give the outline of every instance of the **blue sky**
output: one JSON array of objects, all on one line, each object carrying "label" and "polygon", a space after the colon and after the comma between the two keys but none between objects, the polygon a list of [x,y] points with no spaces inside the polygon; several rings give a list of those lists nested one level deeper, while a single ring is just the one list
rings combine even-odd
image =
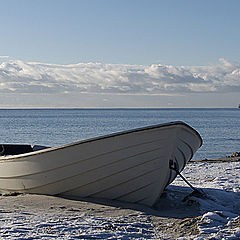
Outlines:
[{"label": "blue sky", "polygon": [[240,61],[240,50],[239,46],[240,38],[239,24],[240,20],[239,10],[240,6],[240,1],[206,0],[199,1],[189,0],[171,0],[167,1],[155,0],[123,0],[119,1],[109,0],[78,0],[72,1],[52,0],[48,1],[32,0],[1,1],[0,27],[1,31],[0,48],[1,55],[8,55],[15,58],[30,61],[37,61],[66,64],[80,62],[94,62],[136,64],[148,64],[157,63],[179,65],[203,65],[217,62],[219,58],[225,58],[231,61]]},{"label": "blue sky", "polygon": [[[12,0],[0,1],[0,27],[1,31],[0,40],[0,61],[2,72],[0,76],[0,88],[2,83],[2,98],[14,96],[18,99],[25,99],[26,95],[28,100],[16,101],[10,106],[3,102],[0,107],[32,107],[41,107],[41,95],[38,103],[31,103],[31,90],[22,81],[23,73],[26,80],[26,75],[29,70],[27,63],[36,62],[47,64],[69,65],[80,63],[101,63],[104,71],[108,71],[111,64],[129,65],[128,74],[117,69],[116,80],[127,76],[128,85],[123,87],[122,83],[109,86],[106,92],[106,83],[98,86],[98,90],[92,90],[96,84],[91,80],[91,86],[78,93],[77,101],[66,97],[67,107],[75,106],[102,107],[143,107],[165,107],[170,106],[205,107],[228,107],[238,103],[239,99],[236,94],[239,86],[236,79],[238,75],[240,59],[240,33],[239,29],[240,17],[240,0],[203,0],[199,1],[191,0],[123,0],[119,1],[113,0],[34,0]],[[165,70],[174,75],[174,79],[179,79],[183,82],[187,70],[195,79],[204,79],[205,83],[214,83],[209,90],[203,91],[203,84],[200,80],[198,89],[194,84],[194,91],[188,79],[188,88],[182,91],[165,78],[162,73],[158,77],[159,82],[164,81],[164,91],[156,91],[156,80],[152,80],[152,74],[140,78],[144,81],[145,86],[149,85],[147,81],[152,81],[150,87],[141,87],[143,82],[134,82],[132,71],[133,64],[139,66],[138,71],[145,71],[148,67],[155,64],[174,67],[185,66],[184,70]],[[226,70],[224,66],[233,64],[228,70],[229,74],[223,85],[228,87],[224,88],[214,80]],[[76,103],[82,100],[84,94],[94,94],[91,98],[96,98],[95,104],[91,99],[91,104],[85,103],[81,106]],[[55,85],[52,95],[48,91],[41,93],[53,100],[60,97]],[[31,71],[32,76],[36,76],[36,72],[41,75],[42,82],[46,82],[46,77],[35,64]],[[10,65],[17,69],[25,70],[14,75],[14,84],[10,80],[13,75]],[[205,96],[207,100],[215,98],[212,105],[207,101],[199,104],[197,99]],[[223,92],[230,95],[227,103],[222,104],[221,97]],[[114,94],[110,101],[113,105],[108,105],[107,97],[102,98],[103,94]],[[174,101],[176,95],[184,95],[188,100],[184,102],[181,97]],[[194,66],[206,66],[200,71],[194,72]],[[217,75],[210,79],[211,65]],[[91,69],[87,68],[91,72],[99,73],[95,64]],[[232,70],[235,74],[233,80],[229,80]],[[40,84],[35,82],[29,84],[36,87]],[[170,102],[169,95],[173,96],[174,89],[176,93]],[[126,94],[130,98],[128,102],[124,101]],[[64,90],[64,94],[69,92],[69,86]],[[87,69],[85,65],[81,65],[82,70]],[[219,74],[219,65],[223,72]],[[56,103],[51,107],[59,107]],[[147,67],[142,70],[141,65]],[[115,86],[121,88],[116,91]],[[60,106],[66,105],[63,101]],[[101,98],[102,104],[98,105]],[[136,89],[142,89],[138,93]],[[100,92],[101,87],[105,90]],[[151,93],[150,88],[155,90]],[[87,79],[86,75],[81,77]],[[219,64],[219,59],[223,59]],[[124,93],[123,89],[128,89]],[[48,68],[54,69],[49,65]],[[170,91],[166,92],[167,87]]]}]

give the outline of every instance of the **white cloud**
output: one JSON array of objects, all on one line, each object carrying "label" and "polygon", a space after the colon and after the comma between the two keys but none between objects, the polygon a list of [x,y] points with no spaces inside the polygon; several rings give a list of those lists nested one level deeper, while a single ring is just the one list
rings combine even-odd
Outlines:
[{"label": "white cloud", "polygon": [[0,59],[5,59],[9,58],[9,56],[0,56]]},{"label": "white cloud", "polygon": [[94,63],[82,63],[67,65],[48,64],[33,62],[25,62],[18,60],[5,61],[0,64],[0,92],[5,93],[45,93],[49,94],[68,93],[86,93],[97,94],[101,93],[106,94],[153,95],[176,95],[188,93],[201,93],[212,92],[216,93],[223,92],[240,92],[240,65],[232,63],[224,59],[220,59],[220,64],[205,66],[177,66],[153,64],[149,66],[139,65],[108,64]]}]

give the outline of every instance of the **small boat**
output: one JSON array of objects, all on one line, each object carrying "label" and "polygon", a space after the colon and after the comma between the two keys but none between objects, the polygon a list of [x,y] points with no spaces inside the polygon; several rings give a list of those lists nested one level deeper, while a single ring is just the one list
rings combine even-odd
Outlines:
[{"label": "small boat", "polygon": [[159,198],[164,188],[174,180],[177,174],[173,167],[177,168],[181,172],[187,163],[202,144],[202,140],[198,132],[188,125],[182,122],[178,121],[164,124],[155,125],[121,132],[89,139],[57,147],[49,148],[42,146],[38,146],[7,144],[0,145],[0,191],[3,193],[27,193],[68,196],[100,198],[123,201],[142,204],[150,206],[154,205]]}]

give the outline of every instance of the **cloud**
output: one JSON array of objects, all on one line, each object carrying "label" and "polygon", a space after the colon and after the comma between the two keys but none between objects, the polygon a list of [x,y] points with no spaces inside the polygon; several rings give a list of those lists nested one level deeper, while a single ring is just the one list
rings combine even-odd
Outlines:
[{"label": "cloud", "polygon": [[9,58],[9,56],[0,56],[0,59],[5,59]]},{"label": "cloud", "polygon": [[240,91],[240,65],[232,63],[224,59],[220,59],[220,63],[216,65],[198,66],[176,66],[155,64],[151,65],[136,65],[114,64],[90,63],[82,63],[67,65],[48,64],[35,62],[25,62],[18,60],[12,60],[6,61],[7,57],[2,56],[6,60],[0,64],[0,93],[44,93],[48,94],[69,93],[114,94],[123,95],[176,95],[190,93],[219,93],[223,92],[228,93]]}]

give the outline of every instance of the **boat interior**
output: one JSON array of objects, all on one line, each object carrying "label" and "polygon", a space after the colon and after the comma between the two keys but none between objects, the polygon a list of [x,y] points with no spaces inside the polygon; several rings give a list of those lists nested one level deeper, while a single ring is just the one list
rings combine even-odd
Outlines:
[{"label": "boat interior", "polygon": [[31,146],[32,145],[22,144],[0,144],[0,156],[15,155],[26,153],[27,153],[31,152],[45,149],[50,147],[37,145]]}]

